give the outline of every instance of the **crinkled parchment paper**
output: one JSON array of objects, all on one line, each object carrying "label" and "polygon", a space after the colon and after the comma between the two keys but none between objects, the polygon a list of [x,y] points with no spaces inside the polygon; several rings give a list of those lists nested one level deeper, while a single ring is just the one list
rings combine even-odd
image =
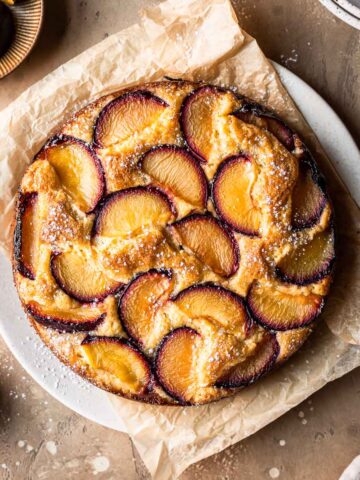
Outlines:
[{"label": "crinkled parchment paper", "polygon": [[246,389],[235,397],[202,407],[164,407],[144,405],[109,395],[114,407],[123,420],[145,464],[154,478],[164,480],[175,478],[189,465],[219,451],[253,433],[278,417],[324,385],[360,365],[360,251],[359,246],[360,216],[359,211],[312,133],[282,85],[273,67],[261,52],[255,40],[240,29],[229,0],[170,0],[142,13],[139,23],[108,38],[59,68],[24,93],[1,114],[0,145],[0,246],[8,254],[11,241],[9,234],[16,189],[27,164],[48,136],[74,111],[89,101],[108,91],[139,82],[159,79],[164,75],[193,79],[202,79],[221,84],[238,86],[239,91],[265,104],[276,111],[301,133],[315,154],[327,179],[337,215],[337,250],[338,258],[335,282],[320,325],[302,350],[285,365],[255,385]]}]

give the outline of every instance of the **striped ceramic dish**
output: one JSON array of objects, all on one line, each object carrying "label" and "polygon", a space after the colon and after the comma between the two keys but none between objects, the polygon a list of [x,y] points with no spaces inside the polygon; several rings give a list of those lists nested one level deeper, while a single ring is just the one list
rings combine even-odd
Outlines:
[{"label": "striped ceramic dish", "polygon": [[[360,30],[360,18],[356,16],[352,13],[350,13],[349,6],[349,2],[346,2],[347,9],[345,9],[345,1],[340,2],[340,0],[319,0],[327,9],[339,18],[353,27]],[[358,3],[358,0],[351,0],[353,11],[355,7]]]},{"label": "striped ceramic dish", "polygon": [[43,17],[43,0],[21,0],[13,6],[9,6],[13,15],[15,24],[15,36],[9,48],[0,58],[0,78],[4,77],[14,70],[27,57],[34,45],[39,35]]},{"label": "striped ceramic dish", "polygon": [[345,10],[352,15],[360,19],[360,0],[335,0],[335,4],[336,2],[341,8]]}]

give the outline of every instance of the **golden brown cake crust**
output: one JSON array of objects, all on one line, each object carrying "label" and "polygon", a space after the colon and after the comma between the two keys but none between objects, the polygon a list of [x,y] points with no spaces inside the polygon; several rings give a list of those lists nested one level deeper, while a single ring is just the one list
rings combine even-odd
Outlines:
[{"label": "golden brown cake crust", "polygon": [[35,157],[21,182],[14,226],[13,268],[16,287],[27,316],[44,343],[71,369],[101,388],[128,398],[150,403],[174,405],[202,404],[231,395],[282,363],[302,345],[312,330],[330,286],[334,259],[333,213],[322,178],[311,155],[296,133],[260,106],[233,91],[205,84],[182,81],[164,81],[145,84],[110,94],[91,103],[72,116]]}]

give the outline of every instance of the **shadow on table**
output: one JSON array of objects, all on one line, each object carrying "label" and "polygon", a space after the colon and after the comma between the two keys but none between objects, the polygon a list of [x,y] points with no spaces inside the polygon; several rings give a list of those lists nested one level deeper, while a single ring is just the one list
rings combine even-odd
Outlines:
[{"label": "shadow on table", "polygon": [[0,386],[0,431],[3,431],[9,422],[10,421],[8,420],[12,418],[13,408],[13,402],[11,398],[10,396],[9,398],[9,393],[1,384]]}]

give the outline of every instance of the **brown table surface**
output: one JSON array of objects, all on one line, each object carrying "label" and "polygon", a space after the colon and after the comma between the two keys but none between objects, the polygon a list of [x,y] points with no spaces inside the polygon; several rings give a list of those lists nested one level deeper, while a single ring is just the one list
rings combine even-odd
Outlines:
[{"label": "brown table surface", "polygon": [[[134,480],[148,478],[145,470],[127,435],[116,432],[97,425],[74,413],[51,397],[26,374],[0,339],[0,479],[33,480],[84,480],[89,478]],[[251,437],[217,455],[189,468],[182,476],[181,480],[200,479],[262,479],[279,478],[289,480],[337,480],[341,472],[360,451],[360,368],[324,388],[302,404]],[[333,16],[316,0],[234,0],[233,4],[238,14],[241,26],[257,38],[260,45],[268,57],[286,66],[317,90],[339,114],[359,144],[360,138],[360,33]],[[111,34],[135,22],[139,7],[153,3],[145,0],[46,0],[44,27],[38,43],[31,55],[13,74],[0,81],[0,110],[13,100],[27,87],[64,62]]]}]

